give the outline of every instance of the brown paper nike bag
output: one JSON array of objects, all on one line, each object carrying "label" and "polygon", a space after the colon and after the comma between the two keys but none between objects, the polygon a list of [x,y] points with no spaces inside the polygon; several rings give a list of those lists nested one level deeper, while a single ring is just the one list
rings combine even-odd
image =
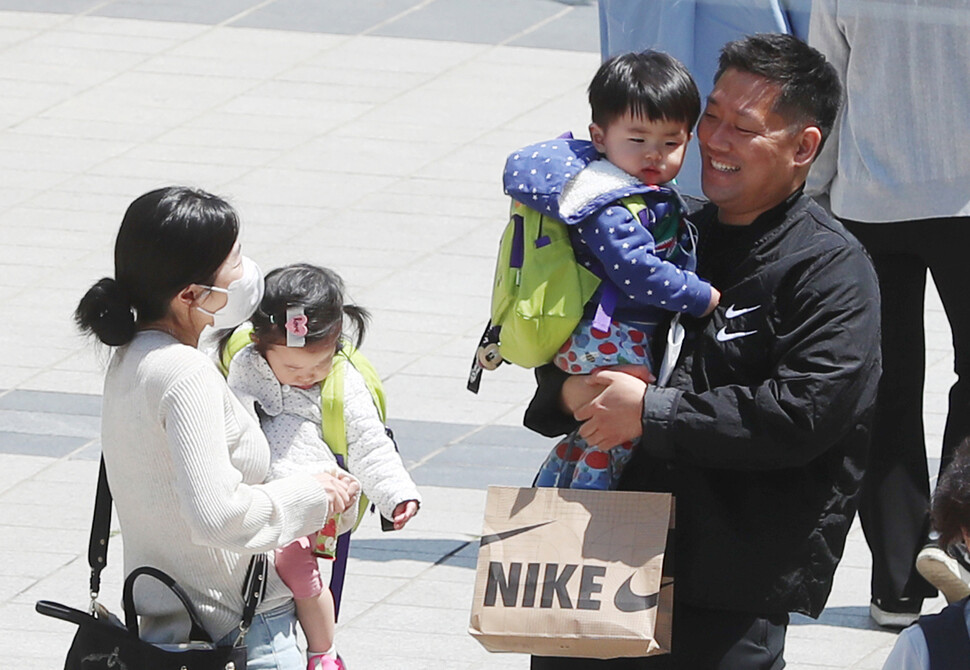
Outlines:
[{"label": "brown paper nike bag", "polygon": [[667,545],[668,531],[673,525],[673,499],[671,494],[543,488],[489,487],[469,630],[487,650],[543,655],[597,658],[636,657],[669,652],[673,588]]}]

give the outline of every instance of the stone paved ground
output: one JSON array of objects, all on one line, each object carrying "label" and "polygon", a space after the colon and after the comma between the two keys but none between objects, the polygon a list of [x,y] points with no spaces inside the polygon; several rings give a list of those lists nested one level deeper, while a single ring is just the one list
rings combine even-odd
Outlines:
[{"label": "stone paved ground", "polygon": [[[468,363],[486,314],[494,250],[506,208],[498,177],[507,151],[533,140],[587,125],[584,89],[598,62],[595,4],[546,0],[209,0],[0,0],[0,318],[0,624],[0,650],[8,667],[33,670],[56,668],[73,631],[69,625],[34,615],[33,601],[48,597],[84,606],[86,544],[98,455],[98,419],[104,354],[75,335],[69,316],[85,288],[111,270],[111,245],[123,210],[133,197],[156,186],[186,182],[229,197],[243,215],[245,250],[265,268],[302,259],[332,266],[346,276],[354,298],[375,313],[366,349],[386,380],[391,418],[405,456],[426,497],[424,509],[404,533],[383,535],[370,524],[355,541],[339,642],[353,668],[526,668],[525,656],[491,656],[465,633],[484,493],[487,484],[527,485],[549,443],[517,426],[532,387],[529,373],[509,367],[488,377],[478,398],[463,390]],[[788,636],[789,668],[880,668],[894,635],[875,628],[867,618],[868,553],[857,525],[852,532],[829,607],[818,622],[795,617]],[[937,456],[952,358],[943,311],[931,289],[927,310],[929,337],[926,427],[932,457]],[[112,539],[105,602],[117,603],[120,578],[120,537]]]}]

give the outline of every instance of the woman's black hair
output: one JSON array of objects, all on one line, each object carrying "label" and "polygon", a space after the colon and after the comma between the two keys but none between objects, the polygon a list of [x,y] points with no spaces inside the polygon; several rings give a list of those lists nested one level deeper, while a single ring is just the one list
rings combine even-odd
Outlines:
[{"label": "woman's black hair", "polygon": [[356,335],[354,345],[358,348],[363,340],[370,315],[366,309],[352,304],[344,304],[345,289],[343,280],[333,270],[305,263],[297,263],[274,269],[266,275],[264,296],[252,319],[254,340],[257,348],[263,353],[267,345],[284,344],[286,340],[286,330],[287,308],[302,307],[307,320],[305,342],[309,344],[343,336],[344,316],[350,320]]},{"label": "woman's black hair", "polygon": [[124,345],[132,340],[140,325],[157,321],[168,313],[170,301],[180,290],[191,284],[211,284],[218,269],[229,255],[238,237],[239,226],[236,211],[225,201],[204,191],[183,187],[168,187],[149,192],[134,200],[127,209],[117,236],[114,250],[115,278],[102,278],[87,291],[74,312],[75,322],[82,331],[97,336],[103,343],[113,346]]},{"label": "woman's black hair", "polygon": [[963,538],[963,529],[970,530],[970,438],[966,438],[956,449],[952,460],[941,474],[932,498],[931,517],[933,526],[939,533],[938,545],[945,548]]},{"label": "woman's black hair", "polygon": [[683,122],[691,132],[699,116],[701,103],[697,87],[686,67],[678,60],[663,52],[648,50],[638,53],[627,53],[616,55],[603,63],[594,76],[588,88],[588,97],[591,109],[592,121],[604,129],[615,120],[628,112],[634,116],[653,121]]}]

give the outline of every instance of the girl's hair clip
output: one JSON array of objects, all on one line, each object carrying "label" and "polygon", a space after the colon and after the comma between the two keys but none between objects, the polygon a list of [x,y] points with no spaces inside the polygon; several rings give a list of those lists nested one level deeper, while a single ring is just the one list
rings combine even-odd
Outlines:
[{"label": "girl's hair clip", "polygon": [[286,346],[294,348],[303,348],[305,345],[305,337],[308,332],[307,324],[308,320],[303,306],[293,306],[286,309],[286,322],[284,328],[286,332]]}]

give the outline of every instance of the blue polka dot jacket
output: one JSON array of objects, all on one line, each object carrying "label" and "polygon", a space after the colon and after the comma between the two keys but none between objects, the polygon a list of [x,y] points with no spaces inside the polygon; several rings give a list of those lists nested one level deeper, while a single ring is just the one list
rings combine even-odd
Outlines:
[{"label": "blue polka dot jacket", "polygon": [[[712,287],[693,272],[696,262],[693,228],[682,214],[687,210],[678,194],[670,187],[646,185],[603,158],[589,141],[566,138],[558,138],[519,149],[507,158],[503,180],[505,192],[515,200],[567,224],[577,260],[604,280],[586,308],[587,317],[592,317],[605,291],[613,291],[616,299],[613,319],[650,326],[662,319],[662,312],[685,312],[693,316],[702,316],[710,301]],[[657,226],[672,214],[680,221],[675,233],[659,241],[655,235]],[[633,195],[642,195],[648,207],[636,217],[618,200]]]}]

